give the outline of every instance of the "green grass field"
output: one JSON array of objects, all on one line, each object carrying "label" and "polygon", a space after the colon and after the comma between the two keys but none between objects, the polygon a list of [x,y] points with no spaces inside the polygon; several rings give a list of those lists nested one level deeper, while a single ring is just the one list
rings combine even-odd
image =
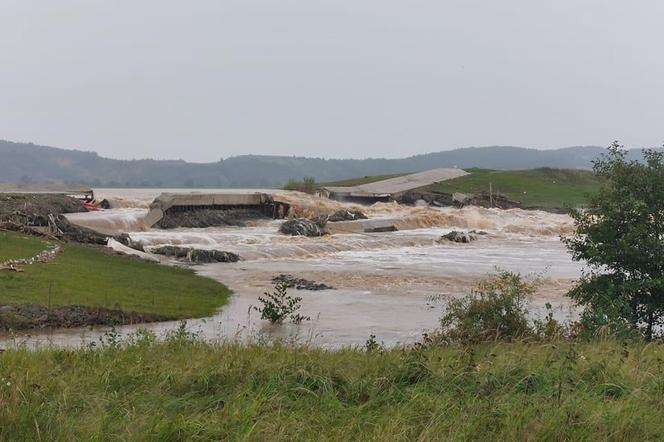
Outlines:
[{"label": "green grass field", "polygon": [[[211,279],[199,276],[189,269],[171,267],[143,261],[125,256],[114,255],[91,248],[72,244],[64,244],[62,253],[53,261],[24,266],[24,273],[0,272],[0,304],[81,305],[118,309],[129,312],[151,313],[171,318],[203,317],[211,315],[228,300],[230,291],[223,285]],[[14,233],[6,233],[7,244],[14,244],[13,252],[6,254],[15,257],[23,255],[31,256],[46,246],[42,241],[31,238],[26,239]]]},{"label": "green grass field", "polygon": [[48,244],[44,241],[38,238],[32,236],[22,235],[11,232],[0,231],[0,262],[16,259],[26,259],[35,256],[47,248]]},{"label": "green grass field", "polygon": [[356,440],[661,440],[664,434],[664,346],[610,342],[527,344],[496,343],[469,347],[438,347],[422,350],[401,350],[367,353],[361,350],[330,351],[272,346],[209,345],[178,339],[159,344],[147,338],[125,349],[110,348],[91,350],[8,350],[0,355],[0,440]]},{"label": "green grass field", "polygon": [[[582,206],[586,201],[588,194],[598,190],[600,183],[596,176],[591,171],[566,169],[539,168],[535,169],[509,171],[482,169],[467,169],[469,175],[442,182],[428,188],[434,191],[448,193],[460,192],[470,194],[484,192],[489,192],[490,184],[494,193],[500,194],[513,201],[519,202],[526,208],[532,207],[543,208],[561,208]],[[405,175],[405,174],[369,176],[321,184],[317,186],[352,186],[371,183]]]},{"label": "green grass field", "polygon": [[558,208],[582,206],[586,201],[587,195],[598,190],[600,183],[596,176],[591,171],[562,169],[541,168],[537,169],[510,171],[502,171],[482,169],[468,169],[469,175],[442,182],[432,186],[432,190],[448,193],[458,192],[469,193],[488,192],[490,183],[494,193],[501,194],[511,200],[520,202],[525,207]]}]

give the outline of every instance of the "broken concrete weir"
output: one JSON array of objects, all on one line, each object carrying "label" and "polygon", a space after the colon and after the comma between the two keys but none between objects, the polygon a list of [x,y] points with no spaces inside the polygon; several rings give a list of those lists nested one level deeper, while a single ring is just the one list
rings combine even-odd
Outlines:
[{"label": "broken concrete weir", "polygon": [[[262,217],[277,219],[285,218],[290,208],[288,203],[276,200],[272,195],[261,192],[238,192],[210,193],[189,193],[185,194],[171,193],[163,193],[156,198],[150,206],[150,210],[144,219],[146,226],[166,228],[179,227],[200,227],[223,224],[236,225],[241,225],[243,219]],[[197,219],[198,214],[207,219],[208,221]]]}]

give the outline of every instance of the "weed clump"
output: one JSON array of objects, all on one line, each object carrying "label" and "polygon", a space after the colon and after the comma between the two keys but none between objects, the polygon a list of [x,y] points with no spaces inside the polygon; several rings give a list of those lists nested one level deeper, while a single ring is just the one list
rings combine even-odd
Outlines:
[{"label": "weed clump", "polygon": [[291,322],[297,324],[310,319],[309,317],[300,315],[297,311],[301,308],[302,297],[293,297],[288,294],[288,289],[286,284],[282,282],[276,282],[273,292],[265,292],[263,297],[258,298],[263,307],[252,307],[261,314],[261,319],[270,321],[273,324],[282,324],[285,319],[289,318]]},{"label": "weed clump", "polygon": [[376,340],[376,335],[372,333],[366,341],[364,347],[365,351],[368,353],[384,351],[384,346]]}]

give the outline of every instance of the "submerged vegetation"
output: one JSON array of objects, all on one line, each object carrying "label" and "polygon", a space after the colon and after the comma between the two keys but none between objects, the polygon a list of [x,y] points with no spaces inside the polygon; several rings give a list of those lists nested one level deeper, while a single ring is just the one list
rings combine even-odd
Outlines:
[{"label": "submerged vegetation", "polygon": [[297,296],[293,297],[288,294],[288,285],[284,282],[276,282],[273,292],[265,292],[263,296],[258,299],[262,306],[253,308],[261,314],[261,319],[266,320],[273,324],[281,324],[285,319],[289,319],[293,323],[298,324],[311,318],[303,316],[297,312],[301,307],[302,298]]}]

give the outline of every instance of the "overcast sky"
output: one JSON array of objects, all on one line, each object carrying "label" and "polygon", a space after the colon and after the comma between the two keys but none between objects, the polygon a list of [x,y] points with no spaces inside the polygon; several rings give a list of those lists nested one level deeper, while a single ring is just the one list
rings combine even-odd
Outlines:
[{"label": "overcast sky", "polygon": [[113,158],[182,158],[193,161],[211,161],[243,153],[301,155],[331,157],[398,157],[465,146],[512,145],[542,148],[593,144],[606,145],[616,138],[631,147],[657,146],[664,142],[664,0],[502,0],[498,1],[448,0],[198,0],[194,1],[88,0],[0,0],[0,139],[92,150]]}]

